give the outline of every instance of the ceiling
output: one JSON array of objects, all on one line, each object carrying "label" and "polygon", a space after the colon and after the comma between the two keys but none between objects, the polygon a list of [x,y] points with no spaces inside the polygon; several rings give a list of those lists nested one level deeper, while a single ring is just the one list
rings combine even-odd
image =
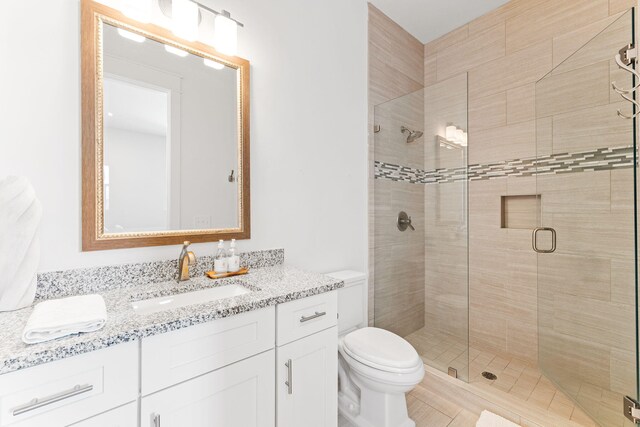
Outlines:
[{"label": "ceiling", "polygon": [[368,0],[375,6],[423,43],[427,43],[508,2],[507,0],[385,0]]}]

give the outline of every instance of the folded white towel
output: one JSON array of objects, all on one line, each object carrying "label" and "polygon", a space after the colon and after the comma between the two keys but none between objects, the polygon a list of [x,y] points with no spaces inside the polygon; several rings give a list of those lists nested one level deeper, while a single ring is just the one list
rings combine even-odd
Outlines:
[{"label": "folded white towel", "polygon": [[519,425],[512,422],[506,419],[487,410],[483,410],[479,419],[476,424],[476,427],[520,427]]},{"label": "folded white towel", "polygon": [[29,318],[22,335],[22,340],[28,344],[39,343],[82,332],[92,332],[101,329],[107,321],[107,314],[104,299],[99,295],[85,295],[45,301],[37,304]]}]

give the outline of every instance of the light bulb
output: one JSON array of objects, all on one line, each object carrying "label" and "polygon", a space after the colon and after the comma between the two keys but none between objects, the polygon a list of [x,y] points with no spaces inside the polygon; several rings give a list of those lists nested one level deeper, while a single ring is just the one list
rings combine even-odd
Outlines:
[{"label": "light bulb", "polygon": [[450,141],[452,141],[455,139],[456,133],[457,128],[455,126],[451,125],[450,125],[446,127],[446,129],[445,138]]},{"label": "light bulb", "polygon": [[237,23],[230,18],[228,12],[223,11],[223,14],[217,15],[215,19],[214,40],[214,46],[216,50],[225,55],[234,56],[237,54]]},{"label": "light bulb", "polygon": [[118,28],[118,34],[123,37],[132,41],[140,43],[144,42],[147,39],[143,36],[120,28]]},{"label": "light bulb", "polygon": [[123,6],[122,9],[122,13],[126,16],[137,21],[142,23],[146,23],[150,22],[151,12],[151,0],[128,0],[122,2]]},{"label": "light bulb", "polygon": [[212,60],[207,58],[204,58],[203,63],[207,66],[217,70],[221,70],[225,68],[224,64]]},{"label": "light bulb", "polygon": [[178,48],[172,46],[166,45],[165,46],[165,50],[170,53],[174,54],[180,57],[185,57],[189,54],[188,52]]},{"label": "light bulb", "polygon": [[175,35],[187,41],[196,41],[198,34],[198,28],[199,8],[197,4],[189,0],[172,0],[172,30]]}]

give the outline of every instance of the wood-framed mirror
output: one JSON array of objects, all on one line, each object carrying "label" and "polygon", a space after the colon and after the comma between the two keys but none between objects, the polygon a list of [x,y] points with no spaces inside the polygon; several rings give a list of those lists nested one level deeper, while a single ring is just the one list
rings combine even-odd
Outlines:
[{"label": "wood-framed mirror", "polygon": [[249,60],[222,55],[205,43],[177,38],[169,29],[157,24],[142,24],[103,4],[90,0],[82,0],[82,247],[83,251],[179,244],[184,241],[203,242],[225,239],[246,239],[250,238],[249,145]]}]

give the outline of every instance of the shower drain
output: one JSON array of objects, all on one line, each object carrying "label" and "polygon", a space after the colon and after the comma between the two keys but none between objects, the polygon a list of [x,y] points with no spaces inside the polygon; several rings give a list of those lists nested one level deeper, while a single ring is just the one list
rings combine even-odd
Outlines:
[{"label": "shower drain", "polygon": [[490,380],[496,380],[497,378],[498,377],[494,374],[490,372],[486,371],[484,371],[483,373],[482,371],[482,376],[487,379]]}]

